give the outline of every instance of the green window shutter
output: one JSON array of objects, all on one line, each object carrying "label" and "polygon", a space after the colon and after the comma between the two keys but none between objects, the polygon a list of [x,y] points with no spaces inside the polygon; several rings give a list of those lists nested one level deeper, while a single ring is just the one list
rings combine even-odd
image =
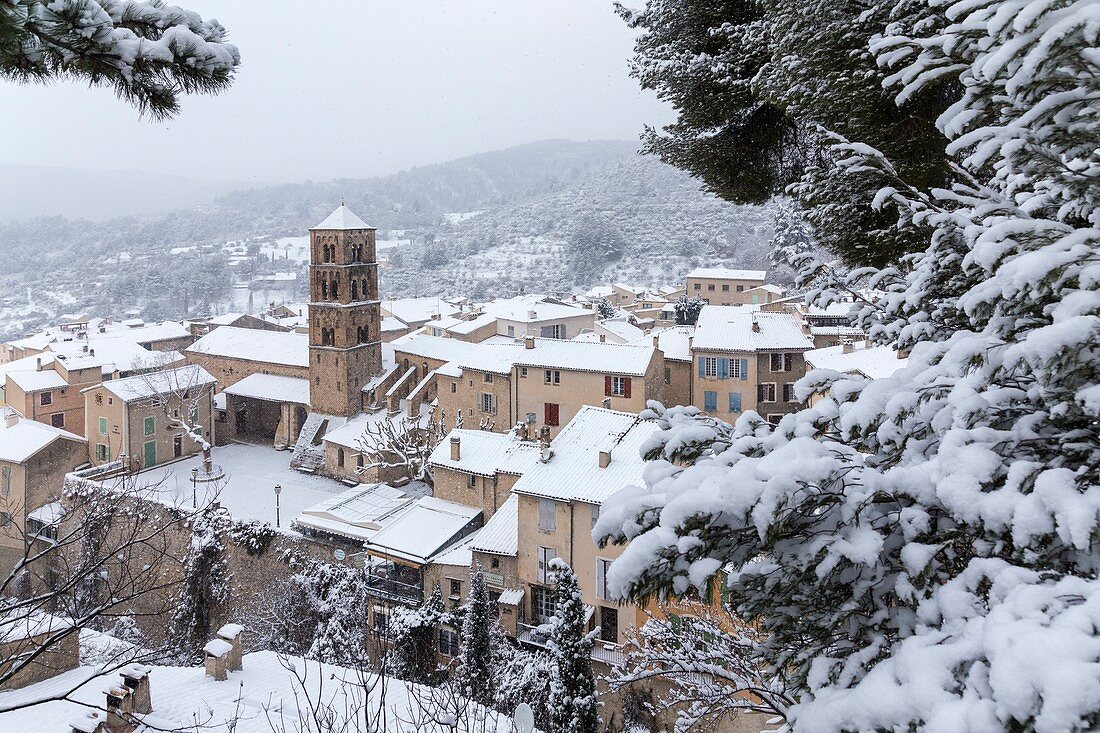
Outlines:
[{"label": "green window shutter", "polygon": [[108,422],[106,418],[102,417],[98,418],[99,435],[106,435],[108,428]]},{"label": "green window shutter", "polygon": [[720,357],[717,363],[717,375],[719,379],[725,379],[729,377],[730,361],[728,358]]},{"label": "green window shutter", "polygon": [[144,434],[147,436],[155,434],[155,419],[152,417],[146,417],[144,421]]},{"label": "green window shutter", "polygon": [[741,359],[740,375],[740,379],[747,382],[748,376],[748,359]]}]

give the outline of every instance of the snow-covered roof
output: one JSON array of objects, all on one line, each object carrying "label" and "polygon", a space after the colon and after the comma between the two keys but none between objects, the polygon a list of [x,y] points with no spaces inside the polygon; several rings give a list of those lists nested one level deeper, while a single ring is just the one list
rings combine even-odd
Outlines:
[{"label": "snow-covered roof", "polygon": [[465,568],[470,568],[472,564],[472,544],[480,532],[480,529],[472,534],[465,537],[433,557],[431,562],[436,565],[446,565],[457,566]]},{"label": "snow-covered roof", "polygon": [[308,334],[289,332],[271,331],[230,326],[221,326],[201,338],[185,350],[189,353],[207,354],[215,356],[229,357],[252,361],[290,366],[305,367],[309,366]]},{"label": "snow-covered roof", "polygon": [[414,298],[386,299],[381,302],[382,310],[408,324],[420,324],[431,320],[436,316],[448,316],[459,312],[459,308],[440,298],[432,297]]},{"label": "snow-covered roof", "polygon": [[344,230],[373,229],[374,227],[369,226],[358,216],[342,203],[337,209],[336,209],[323,221],[312,228],[318,230]]},{"label": "snow-covered roof", "polygon": [[508,498],[497,510],[478,533],[471,546],[475,551],[507,556],[518,556],[518,497],[512,493]]},{"label": "snow-covered roof", "polygon": [[28,519],[37,521],[46,526],[51,526],[59,523],[64,514],[64,508],[60,502],[50,502],[28,513]]},{"label": "snow-covered roof", "polygon": [[690,350],[691,340],[694,334],[694,326],[677,326],[661,330],[655,330],[650,335],[641,337],[636,343],[643,345],[652,342],[653,335],[657,337],[659,346],[666,360],[691,362],[692,358]]},{"label": "snow-covered roof", "polygon": [[484,305],[484,312],[499,319],[524,323],[533,323],[558,320],[566,318],[589,316],[594,317],[594,311],[569,305],[547,302],[544,295],[533,294],[492,301]]},{"label": "snow-covered roof", "polygon": [[[133,401],[178,391],[214,385],[218,381],[212,375],[199,365],[190,364],[173,369],[151,372],[115,380],[104,381],[101,386],[114,394],[125,402]],[[83,391],[96,390],[97,386],[88,388]]]},{"label": "snow-covered roof", "polygon": [[907,365],[907,358],[898,358],[897,352],[888,346],[869,346],[862,341],[852,345],[849,353],[844,352],[846,346],[840,345],[811,350],[804,354],[808,367],[834,370],[842,373],[859,374],[874,379],[887,377]]},{"label": "snow-covered roof", "polygon": [[408,325],[398,318],[392,316],[388,316],[381,319],[381,332],[389,332],[400,331],[408,329]]},{"label": "snow-covered roof", "polygon": [[658,293],[666,296],[677,292],[682,290],[682,286],[678,285],[665,285],[658,288]]},{"label": "snow-covered roof", "polygon": [[815,305],[811,305],[807,307],[806,312],[808,316],[827,316],[832,317],[849,316],[855,305],[853,302],[835,302],[823,307]]},{"label": "snow-covered roof", "polygon": [[701,310],[697,323],[692,346],[693,350],[742,351],[773,350],[807,350],[813,347],[812,339],[804,333],[800,319],[785,313],[769,313],[738,306],[708,306]]},{"label": "snow-covered roof", "polygon": [[763,291],[775,294],[782,295],[785,291],[782,287],[771,284],[766,284],[747,289],[745,292]]},{"label": "snow-covered roof", "polygon": [[481,514],[480,510],[426,495],[405,507],[389,522],[369,539],[366,550],[373,554],[397,558],[423,563],[450,546],[453,542],[469,533]]},{"label": "snow-covered roof", "polygon": [[45,369],[41,370],[19,371],[8,372],[6,376],[24,392],[34,392],[59,388],[69,386],[63,376],[52,369]]},{"label": "snow-covered roof", "polygon": [[[538,446],[532,442],[520,440],[508,434],[480,430],[454,429],[435,448],[429,458],[432,465],[485,476],[494,476],[497,472],[521,475],[538,459]],[[460,461],[452,461],[450,450],[451,439],[459,437]]]},{"label": "snow-covered roof", "polygon": [[[229,679],[218,683],[206,675],[203,666],[148,666],[148,677],[154,707],[145,724],[140,713],[135,733],[171,730],[194,730],[197,724],[209,733],[270,733],[274,729],[293,729],[307,709],[307,700],[347,699],[356,701],[347,709],[338,704],[333,707],[335,729],[354,730],[361,711],[385,710],[387,714],[378,725],[377,733],[400,733],[410,730],[408,720],[430,720],[439,714],[438,697],[429,689],[390,677],[385,685],[363,685],[362,671],[266,651],[243,654],[242,669],[228,672]],[[105,718],[105,690],[121,686],[120,672],[103,673],[99,667],[83,666],[19,689],[0,692],[0,706],[9,711],[0,715],[0,731],[67,731],[78,725],[90,731]],[[478,712],[475,719],[485,718],[484,733],[510,733],[515,730],[509,717],[492,711]],[[427,733],[449,729],[445,724],[423,728]],[[72,689],[71,700],[59,699]],[[25,702],[48,700],[28,707]]]},{"label": "snow-covered roof", "polygon": [[13,424],[9,425],[8,416],[15,414],[11,407],[0,408],[0,461],[23,463],[56,440],[63,439],[86,443],[85,438],[55,427],[16,415]]},{"label": "snow-covered roof", "polygon": [[645,335],[644,331],[636,326],[624,320],[611,319],[607,320],[597,321],[595,325],[595,332],[606,331],[608,335],[619,343],[628,343],[636,341]]},{"label": "snow-covered roof", "polygon": [[310,385],[308,379],[256,373],[248,376],[223,390],[224,393],[232,394],[238,396],[278,402],[286,402],[310,405]]},{"label": "snow-covered roof", "polygon": [[[330,422],[330,427],[323,437],[324,442],[342,446],[353,451],[360,451],[365,443],[368,448],[375,439],[374,435],[366,432],[368,427],[387,421],[391,423],[396,431],[400,431],[408,419],[407,414],[407,400],[401,400],[401,410],[397,413],[392,415],[385,411],[366,413],[361,413],[343,422],[338,427]],[[430,404],[422,403],[419,423],[420,427],[426,426],[431,409]]]},{"label": "snow-covered roof", "polygon": [[719,279],[742,280],[753,280],[764,281],[766,277],[766,271],[758,270],[751,270],[733,269],[722,267],[700,267],[689,272],[686,277],[691,278]]},{"label": "snow-covered roof", "polygon": [[458,320],[454,323],[446,327],[448,331],[456,334],[467,335],[479,329],[493,324],[497,321],[497,317],[491,314],[486,313],[469,320]]},{"label": "snow-covered roof", "polygon": [[[0,617],[0,643],[5,643],[25,639],[44,634],[58,633],[73,626],[73,620],[36,611],[21,611],[7,617]],[[10,730],[3,725],[3,716],[0,716],[0,729]]]},{"label": "snow-covered roof", "polygon": [[513,605],[518,606],[522,602],[524,595],[524,589],[505,589],[499,594],[498,601],[499,604]]},{"label": "snow-covered roof", "polygon": [[[577,501],[600,505],[613,494],[628,485],[640,485],[645,464],[640,453],[641,447],[659,428],[655,423],[641,420],[636,414],[584,406],[551,442],[552,457],[546,462],[538,462],[517,481],[512,490],[514,494],[529,495],[567,501]],[[599,454],[603,451],[611,452],[611,460],[607,467],[600,468]]]},{"label": "snow-covered roof", "polygon": [[354,487],[302,511],[296,519],[298,525],[359,539],[368,539],[383,527],[386,520],[392,518],[397,511],[414,501],[405,492],[384,483],[379,483]]}]

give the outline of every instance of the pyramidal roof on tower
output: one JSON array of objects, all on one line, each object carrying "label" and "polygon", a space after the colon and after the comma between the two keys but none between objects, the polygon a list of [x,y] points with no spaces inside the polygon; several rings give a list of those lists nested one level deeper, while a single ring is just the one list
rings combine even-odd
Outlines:
[{"label": "pyramidal roof on tower", "polygon": [[314,229],[323,230],[341,230],[370,229],[374,228],[367,224],[341,202],[341,205],[335,210],[323,221],[314,227]]}]

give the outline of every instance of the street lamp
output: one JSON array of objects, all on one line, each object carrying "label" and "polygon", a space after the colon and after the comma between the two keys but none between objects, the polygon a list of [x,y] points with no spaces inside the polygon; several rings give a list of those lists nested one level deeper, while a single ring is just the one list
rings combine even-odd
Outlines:
[{"label": "street lamp", "polygon": [[275,484],[274,491],[276,499],[276,527],[279,528],[280,526],[280,503],[279,499],[282,488],[280,484]]},{"label": "street lamp", "polygon": [[193,508],[197,508],[197,482],[198,468],[196,467],[191,469],[191,473],[193,489]]}]

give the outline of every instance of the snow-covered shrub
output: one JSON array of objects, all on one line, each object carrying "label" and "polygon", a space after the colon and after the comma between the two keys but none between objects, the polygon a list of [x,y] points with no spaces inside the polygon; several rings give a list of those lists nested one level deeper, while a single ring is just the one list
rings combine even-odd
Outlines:
[{"label": "snow-covered shrub", "polygon": [[227,510],[215,504],[191,521],[191,534],[184,566],[184,576],[177,609],[172,621],[172,631],[170,640],[181,663],[201,660],[201,649],[211,637],[214,614],[218,605],[224,603],[228,595],[228,571],[223,537],[231,522]]},{"label": "snow-covered shrub", "polygon": [[251,520],[246,522],[236,521],[229,528],[228,535],[236,544],[244,548],[249,556],[260,556],[265,553],[275,536],[275,531],[268,522],[261,522],[257,520]]}]

